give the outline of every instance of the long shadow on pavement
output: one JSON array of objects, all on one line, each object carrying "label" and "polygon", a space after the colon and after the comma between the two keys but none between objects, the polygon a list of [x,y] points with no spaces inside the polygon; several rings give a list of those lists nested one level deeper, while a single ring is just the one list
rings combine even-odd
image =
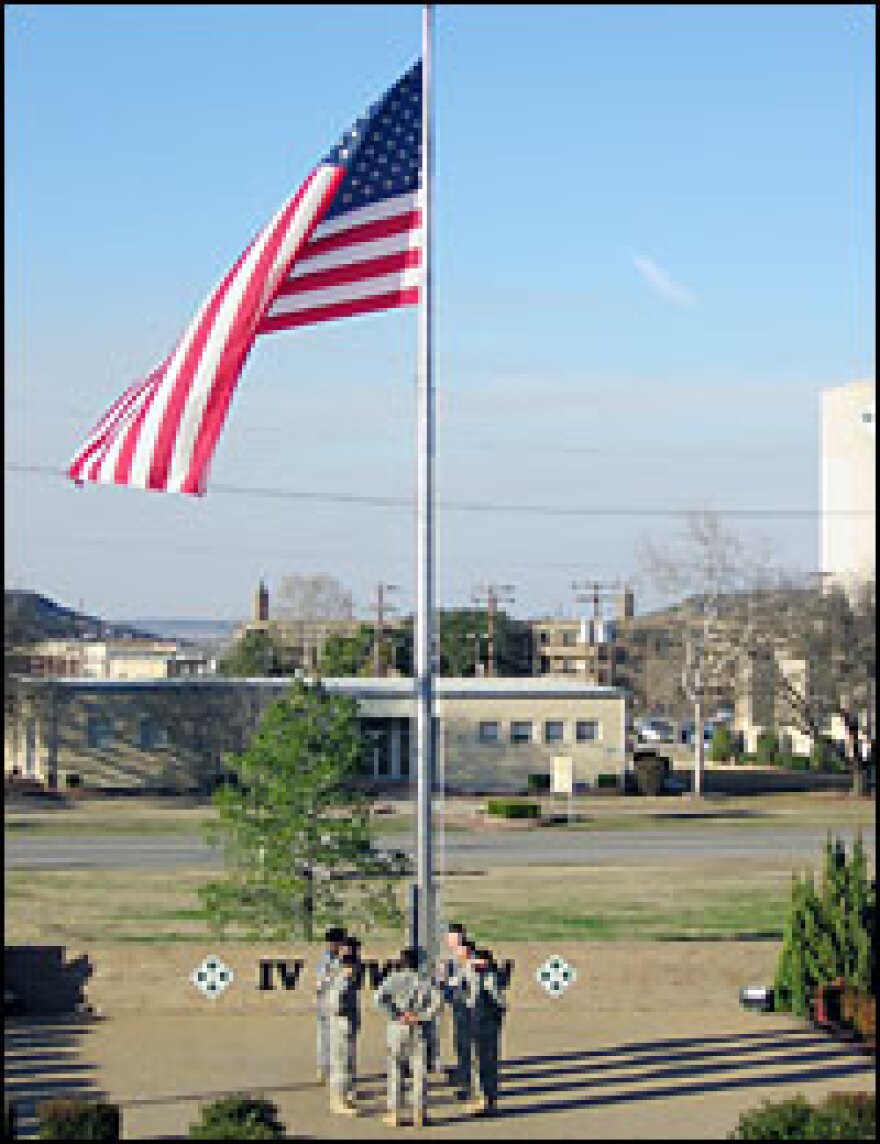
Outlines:
[{"label": "long shadow on pavement", "polygon": [[89,1023],[80,1018],[66,1019],[21,1019],[6,1020],[4,1040],[4,1078],[5,1096],[15,1104],[17,1119],[17,1137],[25,1139],[38,1137],[34,1106],[41,1100],[58,1096],[86,1096],[98,1098],[104,1095],[93,1083],[94,1066],[78,1059],[82,1041],[89,1032]]},{"label": "long shadow on pavement", "polygon": [[[808,1030],[650,1041],[630,1044],[611,1049],[516,1058],[502,1064],[499,1106],[495,1118],[551,1114],[655,1100],[672,1100],[745,1088],[757,1090],[783,1085],[823,1082],[856,1075],[873,1076],[873,1063],[862,1055]],[[466,1118],[446,1116],[434,1122],[452,1124]],[[558,1069],[545,1067],[557,1061],[568,1062]],[[528,1084],[531,1078],[547,1083]],[[659,1067],[642,1068],[662,1062]]]}]

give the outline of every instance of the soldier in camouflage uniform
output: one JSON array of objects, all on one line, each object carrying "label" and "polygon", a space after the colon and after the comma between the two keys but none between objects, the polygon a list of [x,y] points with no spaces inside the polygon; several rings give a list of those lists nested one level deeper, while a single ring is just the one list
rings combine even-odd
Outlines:
[{"label": "soldier in camouflage uniform", "polygon": [[454,1067],[446,1070],[448,1079],[456,1085],[456,1095],[461,1099],[467,1098],[472,1092],[471,1074],[472,1068],[472,1022],[468,999],[472,990],[473,974],[471,963],[474,947],[466,938],[462,926],[450,927],[447,936],[447,948],[450,955],[441,966],[440,975],[445,1000],[449,1003],[452,1015],[453,1041],[456,1063]]},{"label": "soldier in camouflage uniform", "polygon": [[329,1014],[327,1008],[327,995],[331,981],[338,967],[342,946],[346,938],[345,931],[339,927],[333,927],[325,932],[325,949],[318,966],[316,986],[317,1030],[317,1083],[326,1083],[329,1077],[331,1044],[330,1035]]},{"label": "soldier in camouflage uniform", "polygon": [[470,1110],[478,1115],[491,1115],[496,1110],[498,1094],[498,1068],[501,1027],[505,1010],[500,972],[489,950],[475,950],[470,965],[471,980],[467,1002],[470,1010],[472,1043],[476,1060],[476,1068],[478,1096],[470,1105]]},{"label": "soldier in camouflage uniform", "polygon": [[388,1074],[388,1113],[383,1122],[391,1126],[400,1127],[403,1104],[404,1075],[408,1071],[411,1078],[414,1127],[424,1127],[428,1122],[426,1107],[427,1085],[427,1042],[430,1024],[439,1011],[443,1000],[440,993],[432,984],[427,974],[419,969],[419,954],[414,948],[402,952],[400,967],[387,975],[375,993],[375,1004],[387,1018]]},{"label": "soldier in camouflage uniform", "polygon": [[337,969],[331,979],[326,994],[326,1007],[330,1032],[330,1075],[331,1109],[338,1114],[356,1115],[354,1086],[356,1057],[356,1039],[360,1024],[359,991],[360,987],[359,964],[354,952],[349,947],[342,955]]}]

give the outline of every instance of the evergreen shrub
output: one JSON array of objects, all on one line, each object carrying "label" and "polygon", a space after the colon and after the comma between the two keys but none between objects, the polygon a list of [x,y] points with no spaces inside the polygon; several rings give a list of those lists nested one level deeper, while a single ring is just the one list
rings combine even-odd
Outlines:
[{"label": "evergreen shrub", "polygon": [[712,762],[725,762],[736,756],[736,742],[733,734],[727,724],[717,724],[713,730],[709,757]]},{"label": "evergreen shrub", "polygon": [[121,1137],[121,1118],[119,1105],[80,1098],[70,1097],[49,1099],[38,1103],[36,1107],[36,1115],[39,1125],[39,1138],[45,1140],[69,1140],[73,1141],[106,1140],[118,1141]]},{"label": "evergreen shrub", "polygon": [[285,1128],[279,1119],[277,1106],[271,1101],[242,1094],[232,1094],[201,1108],[201,1120],[189,1127],[189,1139],[213,1140],[264,1140],[285,1138]]},{"label": "evergreen shrub", "polygon": [[780,1141],[866,1140],[875,1138],[876,1104],[874,1093],[835,1093],[828,1095],[819,1105],[812,1105],[801,1095],[782,1101],[765,1103],[756,1109],[743,1113],[736,1128],[728,1138],[732,1140],[745,1141],[769,1140]]},{"label": "evergreen shrub", "polygon": [[876,967],[873,939],[876,911],[876,883],[869,875],[864,847],[859,835],[848,858],[843,840],[828,838],[825,849],[822,885],[817,889],[812,875],[793,878],[790,907],[774,985],[777,1007],[802,1017],[809,1014],[819,986],[840,980],[867,993],[873,993]]},{"label": "evergreen shrub", "polygon": [[760,733],[757,739],[756,750],[756,762],[760,765],[775,765],[778,759],[779,751],[779,741],[775,731],[769,730]]}]

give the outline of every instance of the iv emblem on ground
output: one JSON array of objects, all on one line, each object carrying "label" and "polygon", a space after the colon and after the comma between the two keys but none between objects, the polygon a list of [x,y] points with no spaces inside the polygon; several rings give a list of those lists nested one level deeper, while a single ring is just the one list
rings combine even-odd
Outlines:
[{"label": "iv emblem on ground", "polygon": [[576,981],[577,975],[575,968],[567,963],[563,958],[556,956],[547,959],[538,969],[536,976],[538,983],[552,997],[557,998],[562,996],[566,989]]}]

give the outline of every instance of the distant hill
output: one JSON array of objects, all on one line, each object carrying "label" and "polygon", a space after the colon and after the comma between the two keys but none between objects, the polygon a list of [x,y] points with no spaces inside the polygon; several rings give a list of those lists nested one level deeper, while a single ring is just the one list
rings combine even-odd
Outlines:
[{"label": "distant hill", "polygon": [[59,639],[92,637],[117,639],[134,638],[155,638],[155,632],[123,623],[115,623],[68,608],[36,592],[24,590],[6,590],[4,596],[4,638],[6,647],[24,645],[47,639]]},{"label": "distant hill", "polygon": [[184,618],[151,618],[149,619],[136,619],[129,622],[147,628],[162,638],[176,640],[202,647],[215,648],[230,641],[236,629],[239,625],[239,621]]}]

